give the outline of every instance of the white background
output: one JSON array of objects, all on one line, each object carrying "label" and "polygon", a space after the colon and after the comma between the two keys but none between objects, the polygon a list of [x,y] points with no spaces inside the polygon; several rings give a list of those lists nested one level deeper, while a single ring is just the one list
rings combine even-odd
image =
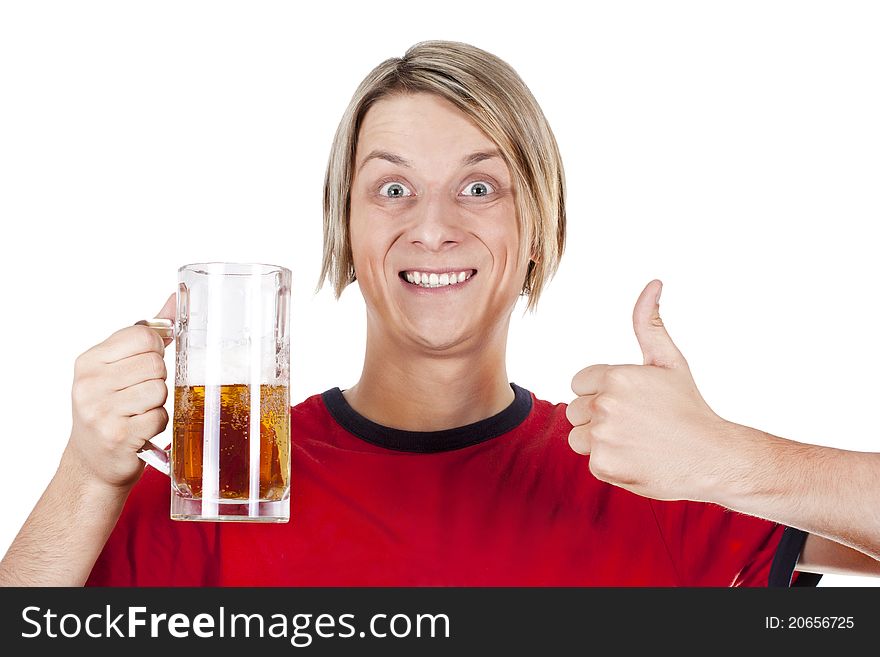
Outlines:
[{"label": "white background", "polygon": [[[661,311],[707,402],[725,418],[798,440],[857,450],[880,451],[877,423],[880,312],[877,303],[880,154],[880,13],[873,2],[777,2],[514,3],[483,1],[431,3],[169,2],[7,2],[0,5],[0,274],[2,282],[2,421],[0,553],[4,552],[53,473],[70,430],[70,388],[75,357],[119,328],[154,314],[174,289],[178,265],[204,260],[263,261],[293,269],[292,400],[357,381],[365,332],[362,299],[354,286],[336,303],[329,289],[313,294],[320,265],[322,179],[334,129],[355,87],[373,65],[423,39],[464,40],[503,57],[523,76],[548,116],[562,150],[569,187],[569,243],[562,267],[532,316],[515,311],[509,347],[509,378],[551,401],[570,401],[570,377],[588,364],[641,362],[631,323],[632,306],[644,284],[657,276],[665,282]],[[826,576],[824,585],[879,585],[880,579]]]}]

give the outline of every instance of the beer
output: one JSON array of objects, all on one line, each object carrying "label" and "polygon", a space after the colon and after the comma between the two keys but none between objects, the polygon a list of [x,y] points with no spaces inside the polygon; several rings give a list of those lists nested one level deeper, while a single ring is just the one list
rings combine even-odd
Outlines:
[{"label": "beer", "polygon": [[[219,500],[239,501],[248,500],[250,488],[251,388],[244,383],[209,387],[212,391],[219,389],[219,434],[216,438],[219,445]],[[263,501],[277,501],[282,499],[288,489],[289,475],[289,438],[290,430],[289,391],[286,386],[260,385],[260,397],[259,499]],[[205,405],[206,386],[175,386],[172,453],[173,477],[179,495],[190,498],[201,498],[202,490]]]}]

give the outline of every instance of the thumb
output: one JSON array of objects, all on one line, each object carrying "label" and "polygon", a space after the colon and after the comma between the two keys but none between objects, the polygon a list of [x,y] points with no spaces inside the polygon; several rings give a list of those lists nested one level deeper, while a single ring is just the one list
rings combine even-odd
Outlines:
[{"label": "thumb", "polygon": [[687,364],[682,354],[677,348],[668,334],[659,313],[659,300],[662,289],[662,282],[656,279],[649,282],[640,295],[635,305],[633,315],[633,327],[644,357],[644,364],[670,368],[687,368]]},{"label": "thumb", "polygon": [[[154,315],[154,320],[141,320],[135,323],[148,326],[156,330],[162,338],[163,342],[166,347],[173,342],[174,323],[176,318],[176,294],[172,293],[167,300],[159,312]],[[170,322],[164,322],[154,321],[159,319],[166,320],[170,320]]]},{"label": "thumb", "polygon": [[168,298],[160,311],[155,316],[156,318],[167,319],[171,320],[172,331],[171,332],[171,337],[163,337],[163,341],[166,347],[173,342],[174,329],[173,329],[176,318],[176,293],[172,293]]},{"label": "thumb", "polygon": [[160,311],[154,316],[157,318],[169,319],[173,321],[176,317],[176,293],[172,293],[168,298]]}]

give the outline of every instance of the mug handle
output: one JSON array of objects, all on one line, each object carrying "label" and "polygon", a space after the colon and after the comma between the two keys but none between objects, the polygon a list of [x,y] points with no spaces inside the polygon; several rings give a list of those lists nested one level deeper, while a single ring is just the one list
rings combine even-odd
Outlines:
[{"label": "mug handle", "polygon": [[170,476],[170,450],[161,448],[148,439],[142,448],[137,452],[137,456],[146,463],[167,476]]},{"label": "mug handle", "polygon": [[[155,444],[151,440],[147,440],[143,446],[137,451],[137,456],[146,463],[167,476],[170,476],[170,449],[164,449]],[[173,333],[174,329],[172,320],[160,318],[156,318],[148,320],[139,320],[135,325],[144,325],[153,329],[164,339],[170,339],[174,337]]]}]

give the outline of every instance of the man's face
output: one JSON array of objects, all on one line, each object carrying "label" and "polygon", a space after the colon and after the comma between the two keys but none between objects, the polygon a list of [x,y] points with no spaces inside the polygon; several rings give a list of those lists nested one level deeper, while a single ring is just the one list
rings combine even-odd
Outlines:
[{"label": "man's face", "polygon": [[495,144],[450,102],[430,93],[387,96],[374,104],[366,113],[358,136],[350,211],[350,233],[354,267],[370,318],[397,341],[433,350],[444,350],[460,345],[479,346],[481,337],[505,328],[525,278],[527,262],[517,263],[519,240],[511,176]]}]

